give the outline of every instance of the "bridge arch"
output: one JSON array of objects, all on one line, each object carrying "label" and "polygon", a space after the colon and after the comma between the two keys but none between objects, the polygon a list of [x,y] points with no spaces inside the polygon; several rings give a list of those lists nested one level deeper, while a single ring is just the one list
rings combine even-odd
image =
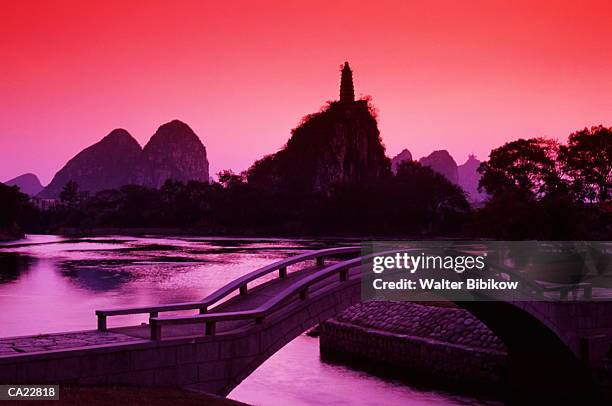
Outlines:
[{"label": "bridge arch", "polygon": [[[550,395],[554,394],[565,399],[569,396],[578,397],[593,392],[587,369],[560,336],[527,310],[515,304],[499,302],[454,302],[459,306],[467,310],[486,325],[506,344],[509,356],[508,375],[508,382],[511,393],[520,397],[544,395],[550,400]],[[260,327],[243,336],[236,336],[234,340],[223,339],[220,343],[222,353],[232,354],[232,358],[226,361],[228,374],[224,381],[206,383],[200,388],[225,396],[275,353],[298,336],[318,324],[339,314],[350,306],[361,301],[359,282],[345,285],[319,296],[314,296],[267,321]],[[516,326],[520,326],[520,331],[516,331]]]},{"label": "bridge arch", "polygon": [[508,352],[507,382],[510,394],[519,398],[541,396],[549,400],[555,396],[563,399],[581,397],[593,393],[593,386],[587,366],[583,363],[568,341],[571,341],[548,320],[541,318],[541,314],[533,309],[533,302],[513,302],[491,301],[489,302],[453,302],[468,311],[482,322],[499,338],[504,342]]}]

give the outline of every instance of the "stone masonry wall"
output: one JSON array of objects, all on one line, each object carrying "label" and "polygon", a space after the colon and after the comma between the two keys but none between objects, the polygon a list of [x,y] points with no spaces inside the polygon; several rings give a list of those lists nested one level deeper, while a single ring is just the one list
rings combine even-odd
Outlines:
[{"label": "stone masonry wall", "polygon": [[490,330],[465,310],[456,308],[429,306],[405,302],[374,302],[360,303],[348,309],[340,315],[321,324],[320,346],[322,355],[332,359],[350,359],[373,365],[384,366],[409,374],[425,375],[446,383],[499,384],[504,380],[507,358],[505,346]]}]

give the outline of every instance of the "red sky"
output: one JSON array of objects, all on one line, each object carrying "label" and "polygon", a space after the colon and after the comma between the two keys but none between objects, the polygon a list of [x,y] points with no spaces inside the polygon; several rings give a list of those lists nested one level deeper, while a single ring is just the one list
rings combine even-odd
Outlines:
[{"label": "red sky", "polygon": [[318,110],[326,100],[338,98],[339,64],[348,59],[354,69],[356,95],[371,95],[379,111],[379,126],[390,157],[408,147],[417,158],[444,147],[462,164],[470,151],[485,159],[491,148],[518,137],[546,136],[563,140],[573,130],[597,124],[612,125],[612,2],[424,1],[420,2],[348,1],[122,1],[86,2],[0,0],[0,181],[27,172],[35,172],[45,185],[69,158],[118,127],[126,128],[143,146],[158,126],[177,117],[190,125],[207,147],[212,174],[229,167],[237,172],[247,168],[254,160],[281,147],[302,116]]}]

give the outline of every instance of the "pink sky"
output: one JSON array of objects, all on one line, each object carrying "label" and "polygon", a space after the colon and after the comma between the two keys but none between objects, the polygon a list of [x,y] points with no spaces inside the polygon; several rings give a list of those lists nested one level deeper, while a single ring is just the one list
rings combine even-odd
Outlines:
[{"label": "pink sky", "polygon": [[190,124],[207,148],[212,174],[228,167],[239,172],[264,155],[280,149],[302,116],[318,110],[326,100],[338,98],[339,64],[348,59],[354,69],[356,95],[371,95],[379,111],[379,126],[390,157],[407,147],[417,158],[444,147],[462,164],[470,151],[485,159],[491,148],[518,137],[546,136],[563,140],[573,130],[597,124],[612,125],[612,2],[452,1],[447,2],[265,1],[127,1],[81,2],[0,0],[0,181],[29,171],[37,174],[45,185],[69,158],[118,127],[126,128],[143,146],[159,125],[176,118]]}]

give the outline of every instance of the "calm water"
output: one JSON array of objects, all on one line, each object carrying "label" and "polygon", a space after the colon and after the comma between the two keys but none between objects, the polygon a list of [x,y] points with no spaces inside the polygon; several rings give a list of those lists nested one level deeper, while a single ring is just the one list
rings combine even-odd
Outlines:
[{"label": "calm water", "polygon": [[[25,335],[95,328],[94,309],[198,300],[238,276],[274,261],[308,249],[318,249],[338,242],[320,242],[305,240],[194,238],[139,238],[118,236],[82,239],[70,239],[54,236],[30,236],[22,241],[0,244],[0,336]],[[398,382],[383,380],[346,367],[326,364],[319,360],[318,339],[300,336],[272,357],[232,392],[229,397],[252,404],[265,405],[311,405],[315,404],[378,405],[481,405],[486,403],[459,396],[413,389]],[[133,324],[145,321],[147,316],[111,317],[110,326]]]}]

